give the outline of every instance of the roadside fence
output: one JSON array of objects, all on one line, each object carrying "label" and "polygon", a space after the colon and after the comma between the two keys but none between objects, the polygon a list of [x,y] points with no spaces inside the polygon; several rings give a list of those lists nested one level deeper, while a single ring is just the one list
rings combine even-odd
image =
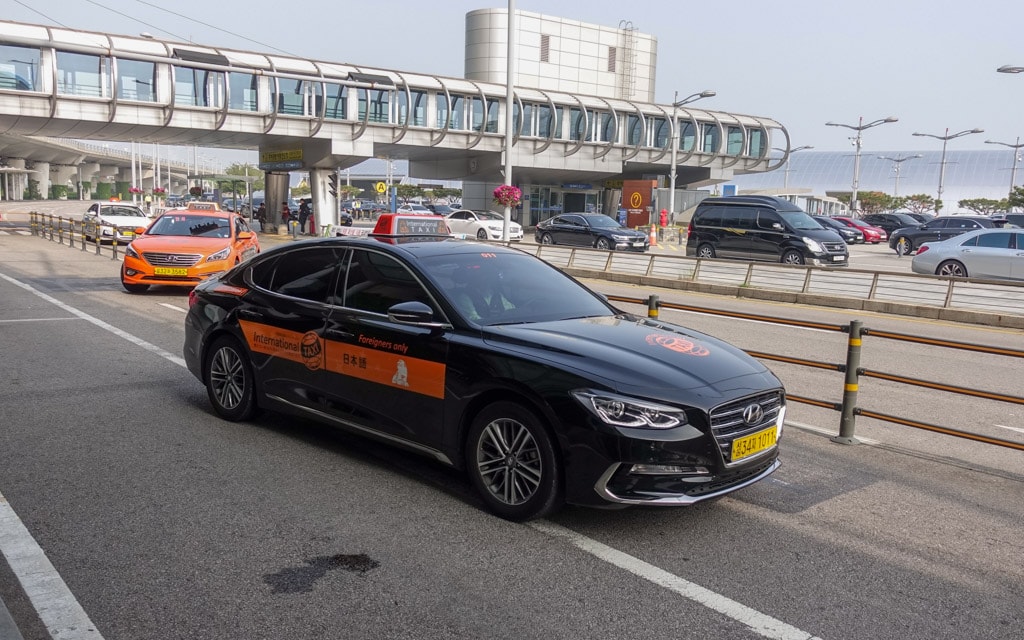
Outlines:
[{"label": "roadside fence", "polygon": [[750,356],[760,359],[843,373],[842,401],[838,402],[788,394],[787,399],[797,402],[840,412],[839,433],[831,439],[842,444],[857,444],[855,435],[856,417],[860,416],[956,437],[1023,451],[1024,443],[989,436],[884,413],[860,406],[859,391],[861,378],[873,378],[901,384],[1010,404],[1024,405],[1024,397],[961,386],[868,369],[860,366],[864,338],[868,337],[1023,359],[1024,350],[937,339],[928,337],[873,329],[863,326],[862,321],[854,320],[847,325],[839,325],[713,309],[661,301],[657,295],[643,299],[608,295],[610,301],[647,306],[648,317],[657,318],[661,308],[758,321],[768,323],[802,327],[847,334],[846,362],[842,363],[831,363],[751,350],[746,351]]}]

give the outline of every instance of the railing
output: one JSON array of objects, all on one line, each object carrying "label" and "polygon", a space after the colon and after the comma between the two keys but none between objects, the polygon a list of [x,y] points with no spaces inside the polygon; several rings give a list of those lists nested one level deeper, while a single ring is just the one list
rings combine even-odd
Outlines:
[{"label": "railing", "polygon": [[839,432],[832,440],[840,443],[853,444],[858,442],[855,436],[856,417],[860,416],[1007,448],[1024,451],[1024,443],[998,438],[875,411],[858,405],[860,378],[874,378],[902,384],[1011,404],[1024,405],[1024,397],[949,384],[868,369],[860,367],[861,353],[865,336],[1015,358],[1024,359],[1024,350],[945,340],[866,328],[858,319],[847,325],[837,325],[739,312],[710,309],[687,305],[662,302],[657,295],[643,299],[608,295],[610,301],[647,306],[649,317],[658,318],[660,308],[746,319],[775,324],[803,327],[848,334],[846,363],[830,363],[750,350],[745,352],[755,358],[844,373],[843,400],[839,402],[787,394],[788,400],[834,410],[841,414]]},{"label": "railing", "polygon": [[[953,278],[916,274],[884,273],[857,269],[783,265],[776,263],[706,259],[652,253],[610,252],[586,248],[575,248],[547,245],[523,245],[522,249],[574,275],[622,280],[624,275],[636,282],[660,287],[736,294],[747,297],[763,297],[770,292],[776,299],[836,306],[836,299],[863,301],[862,308],[940,318],[940,309],[955,309],[980,312],[994,317],[987,319],[1001,326],[1024,328],[1024,283]],[[986,323],[985,317],[976,321]]]}]

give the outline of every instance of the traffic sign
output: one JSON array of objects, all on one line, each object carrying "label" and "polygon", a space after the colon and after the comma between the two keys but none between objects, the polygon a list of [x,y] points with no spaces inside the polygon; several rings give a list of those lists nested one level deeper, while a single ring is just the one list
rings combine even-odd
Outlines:
[{"label": "traffic sign", "polygon": [[385,182],[378,182],[375,184],[375,188],[378,193],[385,193],[387,190],[387,186]]}]

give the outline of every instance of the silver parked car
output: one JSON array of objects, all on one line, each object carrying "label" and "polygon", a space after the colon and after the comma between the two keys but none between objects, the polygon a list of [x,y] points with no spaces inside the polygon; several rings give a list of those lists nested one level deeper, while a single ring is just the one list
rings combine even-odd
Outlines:
[{"label": "silver parked car", "polygon": [[924,243],[912,260],[912,269],[915,273],[932,274],[941,276],[1024,280],[1024,229],[1008,228],[980,229],[961,234],[941,241]]}]

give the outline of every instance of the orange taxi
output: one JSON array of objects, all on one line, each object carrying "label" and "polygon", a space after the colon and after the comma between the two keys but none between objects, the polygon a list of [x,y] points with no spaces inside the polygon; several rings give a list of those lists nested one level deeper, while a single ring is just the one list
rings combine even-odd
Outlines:
[{"label": "orange taxi", "polygon": [[221,210],[213,203],[191,203],[188,208],[167,210],[146,229],[137,229],[138,236],[126,247],[121,272],[121,281],[124,288],[130,293],[141,293],[153,285],[191,287],[211,276],[225,271],[260,251],[258,238],[241,216],[236,213]]}]

